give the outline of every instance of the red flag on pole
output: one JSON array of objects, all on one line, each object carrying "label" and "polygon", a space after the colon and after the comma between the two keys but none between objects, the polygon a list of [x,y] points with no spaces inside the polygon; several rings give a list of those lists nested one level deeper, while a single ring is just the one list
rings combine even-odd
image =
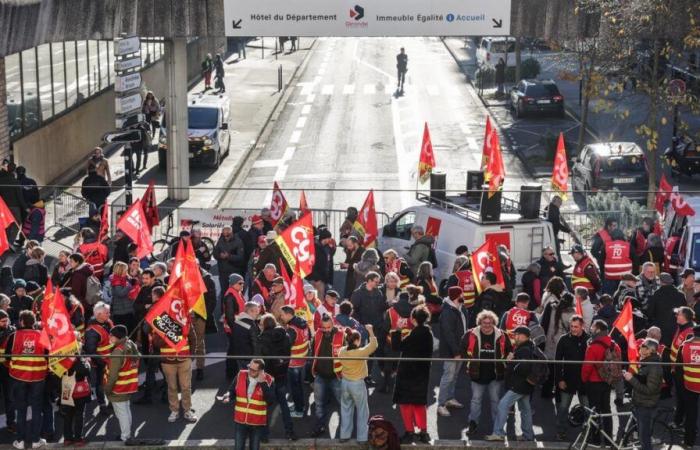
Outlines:
[{"label": "red flag on pole", "polygon": [[678,190],[678,186],[674,186],[672,191],[669,196],[669,199],[674,210],[678,215],[683,216],[694,216],[695,212],[693,208],[688,204]]},{"label": "red flag on pole", "polygon": [[299,208],[300,212],[300,216],[302,216],[311,211],[308,206],[308,205],[304,190],[301,191],[300,200],[300,204]]},{"label": "red flag on pole", "polygon": [[109,232],[109,202],[105,201],[102,212],[101,216],[100,227],[98,237],[98,242],[102,242],[107,236]]},{"label": "red flag on pole", "polygon": [[178,246],[169,283],[169,287],[173,286],[176,282],[182,282],[182,291],[189,310],[194,312],[204,319],[208,318],[203,295],[207,290],[199,268],[190,238],[182,237]]},{"label": "red flag on pole", "polygon": [[4,254],[6,251],[10,249],[10,244],[5,229],[0,229],[0,255]]},{"label": "red flag on pole", "polygon": [[471,264],[473,272],[473,281],[478,293],[482,292],[481,279],[484,273],[491,271],[496,275],[497,283],[504,285],[504,279],[495,243],[492,239],[488,238],[483,244],[471,254]]},{"label": "red flag on pole", "polygon": [[569,172],[563,133],[560,133],[558,140],[556,153],[554,161],[551,184],[553,189],[561,196],[563,200],[567,200],[568,184]]},{"label": "red flag on pole", "polygon": [[145,318],[146,322],[150,324],[154,332],[158,334],[168,346],[179,352],[188,342],[188,338],[190,323],[190,316],[183,285],[182,278],[179,278],[169,286],[162,298],[154,305],[149,310]]},{"label": "red flag on pole", "polygon": [[149,231],[152,233],[154,227],[160,223],[157,200],[156,199],[154,182],[155,181],[151,180],[142,198],[144,211],[147,222],[149,227]]},{"label": "red flag on pole", "polygon": [[485,180],[488,180],[489,187],[488,190],[489,199],[498,191],[502,188],[502,185],[505,178],[505,170],[500,146],[499,137],[497,131],[494,129],[491,134],[491,149],[486,172],[485,173]]},{"label": "red flag on pole", "polygon": [[42,329],[40,341],[49,351],[49,354],[58,357],[49,359],[49,369],[60,377],[73,365],[74,359],[74,355],[77,354],[78,348],[74,327],[70,320],[70,316],[66,308],[65,301],[60,291],[52,292],[52,285],[47,283],[45,294],[41,309]]},{"label": "red flag on pole", "polygon": [[150,254],[153,250],[153,244],[151,238],[151,234],[147,225],[148,223],[143,210],[142,201],[139,199],[126,211],[116,224],[118,229],[121,229],[137,246],[137,257],[140,259]]},{"label": "red flag on pole", "polygon": [[419,160],[419,178],[422,184],[427,181],[432,170],[436,165],[435,158],[432,145],[428,125],[425,121],[420,155]]},{"label": "red flag on pole", "polygon": [[308,275],[312,271],[315,260],[315,249],[312,217],[310,213],[307,213],[282,232],[275,240],[278,245],[283,256],[292,269],[299,272],[302,278]]},{"label": "red flag on pole", "polygon": [[370,190],[363,205],[358,214],[356,221],[354,222],[353,227],[359,234],[361,238],[360,239],[364,247],[376,246],[376,239],[378,235],[377,217],[375,207],[373,192],[373,190]]},{"label": "red flag on pole", "polygon": [[486,119],[485,133],[482,150],[482,155],[480,169],[484,172],[488,166],[488,162],[490,158],[491,146],[491,140],[490,138],[492,130],[492,126],[490,120],[490,118],[487,114]]},{"label": "red flag on pole", "polygon": [[14,216],[2,197],[0,197],[0,226],[3,231],[13,224],[17,224]]},{"label": "red flag on pole", "polygon": [[286,199],[277,182],[275,181],[273,184],[273,190],[270,208],[270,212],[271,224],[274,227],[284,216],[288,209],[288,204]]},{"label": "red flag on pole", "polygon": [[659,187],[655,199],[655,208],[659,214],[663,214],[665,202],[667,201],[673,189],[672,185],[668,181],[663,173],[659,183]]},{"label": "red flag on pole", "polygon": [[636,372],[638,365],[633,363],[639,363],[639,353],[633,325],[633,315],[631,299],[627,299],[622,310],[613,324],[613,329],[617,329],[627,341],[628,345],[628,360],[630,363],[630,370]]}]

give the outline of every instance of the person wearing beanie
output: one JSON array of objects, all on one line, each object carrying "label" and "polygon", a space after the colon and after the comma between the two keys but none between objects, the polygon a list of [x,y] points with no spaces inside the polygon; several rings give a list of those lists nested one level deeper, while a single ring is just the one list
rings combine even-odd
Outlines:
[{"label": "person wearing beanie", "polygon": [[27,284],[24,279],[16,279],[14,286],[14,294],[10,298],[10,312],[9,310],[10,319],[13,325],[18,326],[19,315],[22,310],[32,310],[33,298],[27,294],[26,288]]},{"label": "person wearing beanie", "polygon": [[286,303],[285,297],[286,295],[286,291],[283,277],[276,277],[273,282],[270,292],[269,298],[265,299],[265,305],[266,311],[271,313],[279,323],[281,315],[281,309]]},{"label": "person wearing beanie", "polygon": [[448,289],[448,298],[444,299],[439,321],[440,325],[439,348],[439,357],[444,358],[451,358],[455,360],[443,362],[443,372],[440,380],[438,400],[438,415],[448,418],[451,414],[447,407],[460,409],[465,407],[455,399],[455,389],[458,376],[462,366],[460,341],[468,330],[469,316],[469,310],[463,305],[463,290],[458,286],[453,286]]},{"label": "person wearing beanie", "polygon": [[110,329],[109,338],[112,349],[106,371],[103,389],[113,407],[114,413],[119,423],[121,432],[120,437],[123,442],[128,443],[132,440],[131,396],[138,391],[138,371],[140,355],[135,343],[129,339],[127,328],[123,325],[116,325]]}]

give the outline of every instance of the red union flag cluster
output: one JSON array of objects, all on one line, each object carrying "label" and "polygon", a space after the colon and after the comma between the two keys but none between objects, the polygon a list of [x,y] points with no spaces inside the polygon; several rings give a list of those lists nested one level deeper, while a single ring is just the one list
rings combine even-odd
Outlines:
[{"label": "red union flag cluster", "polygon": [[311,213],[306,213],[299,219],[281,233],[275,240],[278,245],[283,256],[293,271],[298,271],[302,278],[311,273],[315,259],[315,247],[314,240],[313,225]]},{"label": "red union flag cluster", "polygon": [[153,251],[153,245],[147,219],[143,209],[143,204],[140,198],[127,210],[117,223],[117,228],[122,230],[137,246],[137,258],[142,259]]},{"label": "red union flag cluster", "polygon": [[190,317],[182,278],[177,278],[168,288],[164,295],[156,304],[151,307],[146,315],[145,321],[152,326],[153,331],[159,335],[169,347],[173,348],[177,352],[181,351],[188,342],[188,338],[190,323]]},{"label": "red union flag cluster", "polygon": [[364,247],[376,246],[376,240],[378,236],[377,218],[376,214],[373,191],[371,189],[362,207],[359,212],[353,227],[360,236],[360,241]]},{"label": "red union flag cluster", "polygon": [[504,285],[504,280],[496,246],[493,240],[489,238],[487,238],[486,242],[473,252],[471,256],[471,263],[473,274],[474,283],[479,293],[482,291],[481,278],[486,272],[492,272],[496,275],[497,283]]},{"label": "red union flag cluster", "polygon": [[273,186],[273,190],[270,207],[270,214],[271,224],[273,227],[283,218],[289,207],[286,199],[277,182],[274,182]]},{"label": "red union flag cluster", "polygon": [[671,206],[678,215],[685,216],[694,216],[696,211],[689,205],[678,191],[678,187],[670,184],[665,177],[665,175],[662,175],[659,185],[655,200],[655,209],[662,215],[667,201],[670,202]]},{"label": "red union flag cluster", "polygon": [[190,238],[183,238],[178,246],[170,280],[169,287],[174,285],[177,282],[181,282],[184,297],[189,310],[195,313],[204,319],[208,318],[204,298],[204,294],[207,290],[199,268]]},{"label": "red union flag cluster", "polygon": [[488,196],[490,198],[501,189],[506,175],[498,133],[495,127],[492,126],[490,120],[487,115],[486,131],[482,153],[482,171],[484,171],[484,181],[488,183]]},{"label": "red union flag cluster", "polygon": [[628,361],[630,362],[630,371],[637,372],[639,359],[639,354],[633,324],[633,315],[631,299],[628,298],[625,303],[622,310],[613,324],[613,330],[618,330],[627,342]]},{"label": "red union flag cluster", "polygon": [[563,200],[567,200],[568,184],[569,172],[563,133],[560,133],[557,144],[557,147],[554,161],[552,177],[551,183],[553,190],[559,194]]},{"label": "red union flag cluster", "polygon": [[78,351],[78,346],[74,328],[65,305],[65,301],[59,289],[54,294],[52,283],[49,278],[46,286],[45,295],[41,308],[41,319],[42,323],[41,344],[49,350],[49,354],[56,357],[49,359],[49,369],[59,377],[71,368],[74,362],[74,356]]}]

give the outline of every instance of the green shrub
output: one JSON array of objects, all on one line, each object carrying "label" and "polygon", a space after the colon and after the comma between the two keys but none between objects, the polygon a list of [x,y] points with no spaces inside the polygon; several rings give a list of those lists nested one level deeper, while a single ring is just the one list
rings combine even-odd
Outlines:
[{"label": "green shrub", "polygon": [[539,62],[533,58],[527,58],[521,62],[521,78],[524,79],[534,78],[538,77],[541,71],[541,67]]}]

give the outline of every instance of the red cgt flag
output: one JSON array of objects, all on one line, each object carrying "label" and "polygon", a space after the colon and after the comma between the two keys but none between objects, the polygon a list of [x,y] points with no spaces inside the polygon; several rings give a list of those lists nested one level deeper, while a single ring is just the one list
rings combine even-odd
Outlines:
[{"label": "red cgt flag", "polygon": [[203,295],[207,290],[198,265],[192,244],[190,239],[185,237],[181,239],[180,244],[178,246],[170,280],[169,287],[173,286],[177,282],[181,283],[182,291],[189,310],[194,312],[204,319],[208,318]]},{"label": "red cgt flag", "polygon": [[2,197],[0,197],[0,229],[5,230],[10,226],[17,223],[14,216]]},{"label": "red cgt flag", "polygon": [[672,191],[669,196],[669,199],[674,210],[678,215],[683,216],[694,216],[695,212],[693,208],[687,203],[683,197],[679,192],[677,186],[674,186]]},{"label": "red cgt flag", "polygon": [[137,244],[137,257],[140,259],[150,254],[153,250],[153,244],[151,238],[151,234],[147,225],[148,223],[143,208],[142,201],[139,199],[126,211],[116,224],[118,229],[120,229]]},{"label": "red cgt flag", "polygon": [[299,272],[302,278],[311,273],[315,260],[315,250],[312,215],[308,212],[282,232],[275,240],[278,245],[283,256],[292,269]]},{"label": "red cgt flag", "polygon": [[145,318],[146,322],[151,325],[152,329],[161,337],[168,346],[179,352],[188,342],[188,338],[190,323],[190,316],[183,285],[182,278],[177,278],[169,287],[161,299],[154,305],[149,310]]},{"label": "red cgt flag", "polygon": [[49,359],[49,369],[60,377],[73,365],[74,357],[78,350],[78,346],[74,327],[70,319],[63,297],[59,289],[54,293],[50,279],[46,286],[45,295],[41,309],[42,328],[40,341],[42,345],[48,349],[50,355],[58,357]]},{"label": "red cgt flag", "polygon": [[154,227],[160,223],[158,208],[155,192],[154,182],[155,181],[151,180],[142,198],[143,206],[146,219],[149,227],[149,231],[152,233]]},{"label": "red cgt flag", "polygon": [[655,208],[659,214],[663,214],[665,202],[668,200],[671,193],[673,189],[672,185],[668,181],[663,173],[659,183],[659,187],[655,199]]},{"label": "red cgt flag", "polygon": [[490,157],[491,149],[491,142],[490,135],[491,137],[492,127],[490,118],[487,114],[486,121],[485,132],[482,150],[481,167],[480,165],[481,172],[486,171]]},{"label": "red cgt flag", "polygon": [[101,242],[108,236],[109,230],[109,202],[105,201],[102,212],[99,231],[98,238],[97,242]]},{"label": "red cgt flag", "polygon": [[489,271],[493,272],[496,276],[498,284],[504,284],[504,279],[495,243],[492,239],[487,238],[486,242],[471,254],[471,264],[473,272],[473,279],[475,287],[479,293],[482,291],[480,281],[483,274]]},{"label": "red cgt flag", "polygon": [[359,212],[356,220],[353,225],[353,228],[358,232],[361,237],[362,246],[367,247],[376,246],[376,241],[378,234],[377,218],[376,214],[373,190],[370,190],[362,207]]},{"label": "red cgt flag", "polygon": [[505,171],[498,134],[494,128],[491,133],[491,150],[485,175],[485,180],[487,180],[489,185],[488,192],[489,199],[502,188],[502,185],[505,178]]},{"label": "red cgt flag", "polygon": [[554,161],[551,184],[553,189],[561,196],[563,200],[567,200],[568,184],[569,172],[563,133],[560,133],[558,140],[556,153]]},{"label": "red cgt flag", "polygon": [[308,205],[304,190],[301,191],[300,200],[300,204],[299,208],[300,212],[300,216],[302,216],[311,211],[308,206]]},{"label": "red cgt flag", "polygon": [[436,165],[435,158],[432,145],[428,126],[427,122],[425,122],[418,168],[419,168],[419,178],[422,184],[427,181],[432,170]]},{"label": "red cgt flag", "polygon": [[613,329],[617,329],[627,341],[628,345],[628,360],[630,363],[630,371],[636,372],[638,365],[632,363],[638,363],[639,359],[639,353],[633,325],[633,315],[631,299],[628,298],[625,303],[622,310],[613,324]]},{"label": "red cgt flag", "polygon": [[288,209],[288,204],[286,199],[277,182],[275,181],[273,185],[273,191],[271,200],[270,211],[271,225],[274,227],[284,216]]}]

